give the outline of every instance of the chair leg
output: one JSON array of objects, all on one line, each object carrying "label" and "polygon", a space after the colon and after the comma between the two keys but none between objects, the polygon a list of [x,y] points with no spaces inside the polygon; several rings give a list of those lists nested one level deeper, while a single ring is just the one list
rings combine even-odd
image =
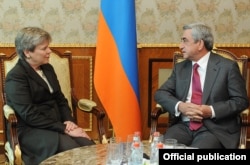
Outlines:
[{"label": "chair leg", "polygon": [[5,144],[5,155],[7,159],[7,161],[9,165],[14,165],[14,157],[13,152],[10,146],[10,144],[11,143],[7,142]]}]

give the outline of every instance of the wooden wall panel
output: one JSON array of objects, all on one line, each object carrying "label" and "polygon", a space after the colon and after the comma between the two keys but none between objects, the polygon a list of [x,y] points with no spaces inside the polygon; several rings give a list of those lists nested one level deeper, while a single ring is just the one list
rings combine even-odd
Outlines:
[{"label": "wooden wall panel", "polygon": [[[148,139],[149,135],[150,125],[150,113],[155,104],[153,100],[153,96],[155,91],[158,87],[159,69],[172,69],[172,56],[174,52],[179,50],[178,46],[160,47],[161,46],[155,47],[152,46],[148,47],[144,47],[140,46],[142,47],[138,47],[138,58],[139,76],[140,98],[140,102],[142,121],[143,132],[142,133],[144,140]],[[69,46],[71,47],[52,47],[62,53],[66,51],[71,51],[73,56],[73,67],[74,81],[75,92],[78,98],[87,98],[92,99],[97,102],[97,104],[101,106],[101,104],[95,92],[93,84],[94,63],[95,55],[95,47],[75,47]],[[89,133],[92,138],[97,139],[97,132],[96,121],[95,117],[77,110],[77,117],[78,121],[83,128]],[[217,47],[219,48],[226,49],[234,53],[238,56],[245,54],[250,58],[250,47]],[[4,138],[4,134],[3,130],[4,126],[3,119],[3,114],[0,110],[0,145],[3,145]],[[12,54],[15,50],[14,47],[0,47],[0,53],[4,53],[8,55]],[[107,116],[105,119],[105,127],[110,137],[112,134],[112,126],[109,121]],[[0,107],[2,107],[2,99],[0,99]],[[248,68],[250,68],[250,62],[248,62]],[[250,72],[248,72],[248,77],[250,77]],[[248,84],[248,92],[250,87]],[[161,131],[165,131],[164,127]],[[1,96],[3,91],[0,91]],[[162,122],[166,122],[164,119]]]},{"label": "wooden wall panel", "polygon": [[154,91],[151,87],[155,89],[158,87],[158,83],[156,82],[158,70],[157,69],[151,67],[157,65],[155,62],[159,62],[161,60],[167,61],[169,62],[169,66],[167,67],[171,68],[172,66],[172,54],[179,49],[175,47],[174,48],[170,47],[143,47],[138,49],[139,69],[139,75],[140,97],[140,101],[141,111],[143,131],[142,133],[143,137],[143,139],[147,139],[149,138],[150,126],[150,114],[152,109],[155,105],[155,104],[152,99],[153,99],[153,95]]}]

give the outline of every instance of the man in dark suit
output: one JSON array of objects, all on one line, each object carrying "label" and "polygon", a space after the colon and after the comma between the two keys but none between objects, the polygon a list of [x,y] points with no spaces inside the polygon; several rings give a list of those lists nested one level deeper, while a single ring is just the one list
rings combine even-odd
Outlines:
[{"label": "man in dark suit", "polygon": [[16,49],[19,59],[16,65],[7,74],[5,85],[5,89],[7,100],[7,104],[14,109],[18,120],[17,127],[19,141],[22,153],[22,158],[26,165],[36,165],[45,159],[57,153],[74,148],[87,145],[93,145],[94,143],[83,129],[76,124],[67,101],[61,90],[56,74],[52,66],[48,63],[51,51],[49,45],[51,41],[51,37],[49,33],[37,27],[27,27],[20,30],[16,37],[15,42]]},{"label": "man in dark suit", "polygon": [[[168,80],[155,92],[155,101],[162,106],[164,110],[168,111],[172,115],[180,119],[176,123],[169,127],[165,134],[165,138],[173,138],[177,139],[179,143],[182,143],[188,146],[200,148],[237,148],[240,136],[240,121],[239,114],[249,106],[245,82],[241,74],[237,63],[232,61],[212,52],[213,44],[214,40],[212,35],[211,28],[201,23],[196,23],[183,26],[183,34],[181,39],[180,48],[183,55],[186,60],[175,65],[172,73]],[[198,104],[192,102],[193,97],[192,81],[193,71],[192,67],[196,62],[199,66],[198,71],[201,87],[201,102]],[[191,123],[195,123],[201,126],[195,129],[190,128]]]}]

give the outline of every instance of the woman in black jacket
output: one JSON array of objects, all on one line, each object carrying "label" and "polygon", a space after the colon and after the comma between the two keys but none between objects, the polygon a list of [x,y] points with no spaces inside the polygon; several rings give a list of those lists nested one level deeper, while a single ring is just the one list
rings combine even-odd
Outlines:
[{"label": "woman in black jacket", "polygon": [[75,123],[67,100],[62,92],[55,72],[52,66],[48,63],[51,51],[49,47],[51,40],[50,34],[42,29],[37,27],[27,27],[20,30],[16,37],[15,42],[16,51],[19,57],[19,60],[12,70],[8,72],[6,79],[6,84],[5,89],[7,100],[7,104],[11,106],[15,111],[18,121],[17,130],[22,153],[22,158],[26,165],[34,165],[38,164],[45,159],[57,153],[74,148],[82,146],[95,144],[86,133],[86,132]]}]

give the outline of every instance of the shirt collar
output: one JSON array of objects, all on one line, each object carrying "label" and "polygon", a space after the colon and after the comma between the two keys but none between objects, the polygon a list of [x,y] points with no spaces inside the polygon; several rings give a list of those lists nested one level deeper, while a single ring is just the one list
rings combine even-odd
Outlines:
[{"label": "shirt collar", "polygon": [[196,62],[192,61],[192,65],[195,65],[193,64],[198,63],[200,67],[200,68],[204,69],[208,68],[207,67],[208,60],[210,56],[210,52],[209,52],[200,59]]}]

